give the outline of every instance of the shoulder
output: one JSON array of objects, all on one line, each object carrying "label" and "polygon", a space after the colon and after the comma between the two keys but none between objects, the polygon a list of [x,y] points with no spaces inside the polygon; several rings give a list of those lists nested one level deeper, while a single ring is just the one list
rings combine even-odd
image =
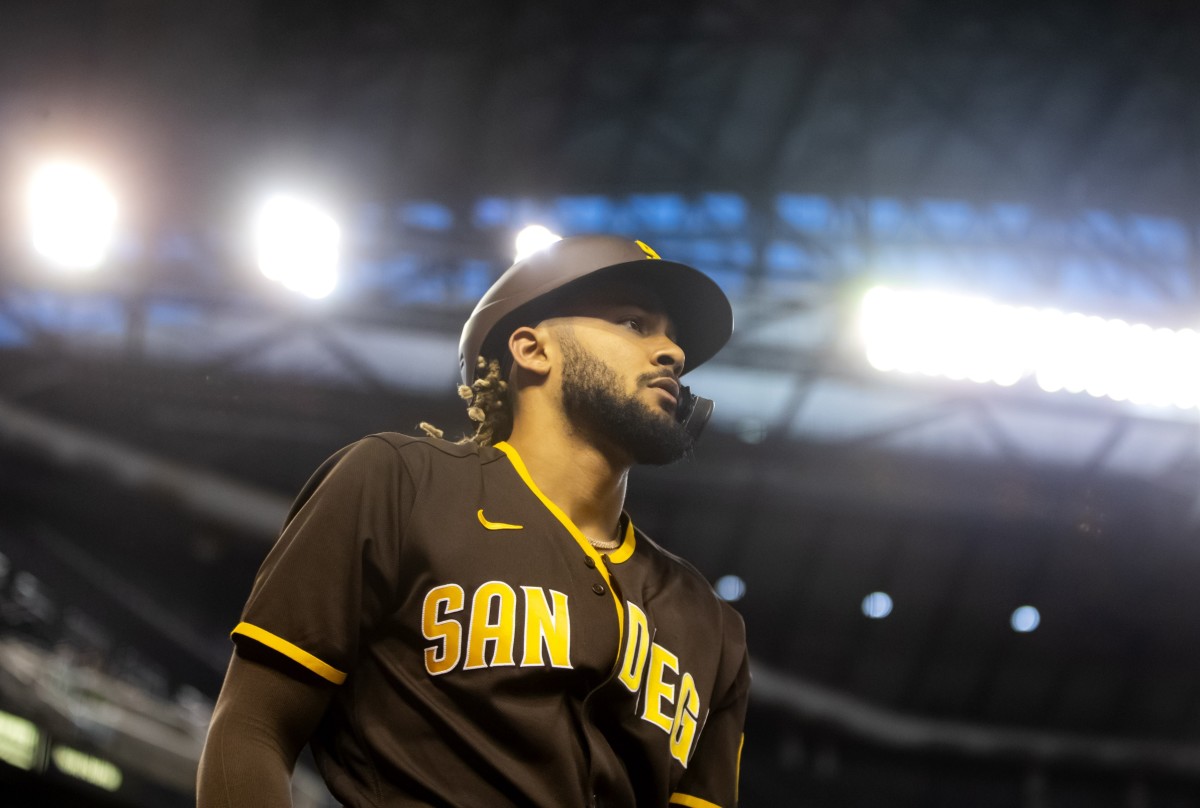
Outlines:
[{"label": "shoulder", "polygon": [[382,432],[366,436],[334,452],[313,473],[301,493],[302,500],[333,479],[349,485],[393,487],[421,481],[451,478],[455,475],[478,475],[480,466],[504,456],[499,450],[470,443],[460,444],[429,437],[417,437],[391,432]]},{"label": "shoulder", "polygon": [[687,604],[686,609],[693,618],[709,621],[718,631],[728,652],[736,655],[744,651],[746,642],[744,621],[741,615],[730,603],[719,597],[708,579],[689,561],[665,549],[635,526],[638,553],[645,553],[648,562],[655,566],[653,593],[658,594],[668,590]]},{"label": "shoulder", "polygon": [[490,462],[504,455],[494,447],[482,447],[472,442],[457,443],[426,436],[412,436],[394,432],[381,432],[366,436],[336,452],[329,460],[336,462],[348,457],[364,460],[394,460],[406,463],[452,463],[462,461],[473,464]]},{"label": "shoulder", "polygon": [[715,599],[716,595],[708,581],[696,567],[683,558],[665,549],[635,525],[634,529],[637,543],[637,550],[650,557],[661,573],[689,582],[692,586],[696,586],[712,593]]},{"label": "shoulder", "polygon": [[378,457],[391,457],[413,468],[442,467],[475,468],[505,457],[498,448],[480,446],[472,441],[454,442],[427,436],[412,436],[394,432],[379,432],[365,437],[342,451],[354,451]]},{"label": "shoulder", "polygon": [[693,596],[730,612],[740,620],[740,615],[724,600],[720,598],[707,578],[690,562],[680,556],[668,551],[635,526],[638,552],[643,552],[647,554],[656,568],[656,573],[660,577],[662,586],[683,586],[692,592]]}]

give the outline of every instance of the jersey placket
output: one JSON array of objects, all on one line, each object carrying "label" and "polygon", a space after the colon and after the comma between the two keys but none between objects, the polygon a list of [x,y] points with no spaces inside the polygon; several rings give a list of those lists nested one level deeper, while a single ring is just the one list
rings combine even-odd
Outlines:
[{"label": "jersey placket", "polygon": [[[626,639],[625,604],[617,580],[608,567],[608,556],[595,549],[566,513],[544,494],[533,480],[515,448],[504,441],[495,446],[507,455],[513,467],[529,489],[568,532],[584,555],[586,565],[598,572],[613,600],[617,615],[618,631],[616,650],[608,676],[584,698],[582,707],[585,717],[590,716],[594,700],[617,676]],[[602,808],[609,803],[599,793],[599,778],[593,749],[608,746],[590,717],[583,728],[588,739],[589,771],[587,792],[583,795],[588,808]],[[632,521],[627,520],[622,544],[613,553],[623,561],[632,554],[635,539]]]},{"label": "jersey placket", "polygon": [[[529,489],[556,518],[574,539],[586,556],[592,560],[606,587],[611,594],[617,614],[618,626],[617,657],[614,661],[611,676],[616,670],[621,649],[625,640],[625,625],[624,604],[614,584],[604,556],[594,548],[566,513],[544,494],[532,479],[517,450],[506,442],[501,442],[495,446],[507,455],[513,467]],[[631,523],[627,525],[625,542],[632,541],[633,528]],[[624,542],[618,551],[625,547]]]}]

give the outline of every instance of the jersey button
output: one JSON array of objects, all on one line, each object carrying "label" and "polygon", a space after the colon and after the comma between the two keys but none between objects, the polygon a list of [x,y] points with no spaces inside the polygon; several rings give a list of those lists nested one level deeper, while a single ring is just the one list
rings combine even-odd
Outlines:
[{"label": "jersey button", "polygon": [[592,585],[592,589],[596,595],[601,595],[605,594],[606,588],[602,583],[596,583]]},{"label": "jersey button", "polygon": [[596,567],[596,563],[594,559],[590,556],[585,556],[584,563],[586,567],[593,569]]}]

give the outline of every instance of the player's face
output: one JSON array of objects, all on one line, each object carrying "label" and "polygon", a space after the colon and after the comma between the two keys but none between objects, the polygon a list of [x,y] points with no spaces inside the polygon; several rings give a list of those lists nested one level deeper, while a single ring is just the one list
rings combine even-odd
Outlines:
[{"label": "player's face", "polygon": [[645,294],[628,294],[604,296],[573,309],[557,331],[563,359],[562,388],[564,410],[571,422],[600,442],[613,444],[637,463],[664,464],[680,459],[690,449],[693,441],[675,417],[679,396],[679,375],[683,370],[684,354],[674,340],[673,326],[655,299]]}]

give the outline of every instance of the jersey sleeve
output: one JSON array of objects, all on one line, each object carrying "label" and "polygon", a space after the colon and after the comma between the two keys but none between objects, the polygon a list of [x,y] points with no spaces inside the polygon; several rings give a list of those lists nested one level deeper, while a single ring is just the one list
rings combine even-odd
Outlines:
[{"label": "jersey sleeve", "polygon": [[388,610],[394,591],[406,501],[412,487],[396,447],[380,437],[368,437],[334,455],[319,468],[301,492],[293,506],[284,529],[259,570],[240,620],[232,635],[240,650],[250,642],[270,649],[333,684],[343,683],[357,654],[360,639]]},{"label": "jersey sleeve", "polygon": [[669,800],[670,804],[692,808],[733,808],[737,803],[744,724],[750,689],[749,660],[744,637],[744,625],[739,615],[729,609],[726,640],[722,656],[723,679],[728,683],[719,699],[715,701],[702,729],[696,749],[688,763],[687,769]]}]

